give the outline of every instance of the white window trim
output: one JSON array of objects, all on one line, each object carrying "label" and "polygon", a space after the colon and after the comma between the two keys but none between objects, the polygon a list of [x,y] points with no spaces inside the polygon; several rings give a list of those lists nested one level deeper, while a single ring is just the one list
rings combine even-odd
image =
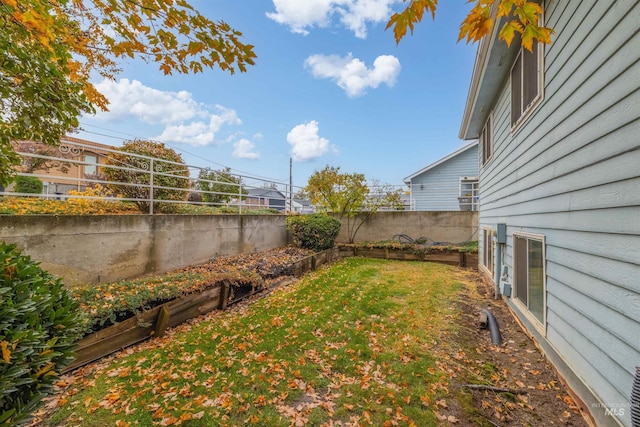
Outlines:
[{"label": "white window trim", "polygon": [[[471,211],[478,211],[478,204],[479,182],[479,177],[475,176],[469,177],[465,176],[463,177],[459,177],[459,186],[458,197],[471,197]],[[463,183],[471,184],[470,195],[466,195],[470,192],[466,189],[463,193]]]},{"label": "white window trim", "polygon": [[[83,166],[83,173],[86,175],[93,175],[98,173],[98,166],[99,158],[98,154],[94,153],[89,153],[91,154],[86,154],[84,155]],[[95,171],[91,173],[87,173],[87,169],[95,169]],[[95,159],[95,162],[89,161],[88,157],[89,158]]]},{"label": "white window trim", "polygon": [[[465,197],[466,195],[466,191],[464,195],[463,193],[463,189],[462,187],[463,183],[472,183],[470,184],[476,183],[476,185],[479,181],[477,176],[472,176],[468,177],[466,176],[464,177],[459,177],[459,196],[461,197]],[[473,190],[472,188],[472,195],[471,193],[472,197],[476,191],[477,193],[477,184],[476,186]]]},{"label": "white window trim", "polygon": [[496,230],[489,226],[482,226],[481,229],[483,232],[483,247],[482,258],[480,259],[479,266],[480,271],[493,280],[494,280],[494,274],[491,270],[491,268],[495,268],[495,258],[496,254],[495,251],[495,247],[493,247],[492,254],[492,267],[487,267],[484,263],[486,255],[484,249],[486,246],[486,242],[484,242],[484,233],[486,230],[491,241],[492,247],[494,244],[493,239],[497,232]]},{"label": "white window trim", "polygon": [[[494,132],[493,123],[493,109],[489,115],[482,129],[482,136],[481,141],[482,145],[481,147],[482,149],[481,166],[485,167],[489,165],[493,159],[494,155],[494,140],[493,136]],[[491,151],[491,155],[485,159],[485,131],[488,124],[490,131],[488,136],[490,141]]]},{"label": "white window trim", "polygon": [[[518,231],[512,233],[512,257],[513,263],[512,267],[513,275],[513,294],[511,301],[518,307],[520,312],[536,329],[542,336],[546,337],[547,313],[547,283],[546,266],[547,262],[546,251],[546,240],[544,235]],[[515,238],[517,237],[538,240],[542,242],[543,272],[542,271],[543,283],[543,321],[542,323],[531,313],[529,309],[517,296],[517,290],[515,272]]]}]

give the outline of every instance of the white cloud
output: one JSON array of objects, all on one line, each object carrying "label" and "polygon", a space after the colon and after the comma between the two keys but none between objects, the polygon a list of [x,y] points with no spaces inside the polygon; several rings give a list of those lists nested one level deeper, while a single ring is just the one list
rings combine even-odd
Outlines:
[{"label": "white cloud", "polygon": [[252,159],[260,159],[260,154],[255,151],[255,144],[247,139],[241,139],[233,144],[234,148],[232,155],[237,158]]},{"label": "white cloud", "polygon": [[313,26],[323,27],[327,26],[330,20],[330,17],[336,10],[335,0],[307,0],[303,1],[297,0],[273,0],[276,11],[275,13],[266,13],[267,17],[283,25],[289,26],[292,32],[307,35],[308,31],[304,28]]},{"label": "white cloud", "polygon": [[356,37],[364,39],[367,35],[367,23],[386,22],[391,15],[391,5],[399,0],[273,0],[276,12],[266,13],[269,18],[283,25],[290,27],[291,31],[295,33],[308,34],[308,29],[315,27],[328,27],[334,18],[338,17],[341,24],[354,33]]},{"label": "white cloud", "polygon": [[376,88],[383,83],[390,87],[394,85],[401,69],[400,61],[394,56],[390,55],[378,56],[374,61],[372,69],[367,68],[364,62],[357,58],[353,58],[351,54],[345,57],[341,57],[337,55],[312,55],[307,58],[305,62],[305,67],[309,69],[314,77],[319,78],[327,78],[335,81],[339,87],[343,89],[349,97],[356,97],[364,94],[368,88]]},{"label": "white cloud", "polygon": [[329,140],[319,136],[319,126],[317,121],[311,121],[307,123],[295,126],[287,135],[287,141],[292,146],[291,153],[294,160],[304,162],[321,156],[330,150]]},{"label": "white cloud", "polygon": [[340,10],[341,21],[349,30],[353,31],[357,38],[365,39],[367,35],[367,22],[377,23],[382,22],[386,23],[392,14],[390,6],[396,1],[392,0],[354,0],[347,3],[347,8]]},{"label": "white cloud", "polygon": [[223,125],[233,125],[242,124],[234,110],[228,109],[218,105],[215,108],[217,114],[207,112],[208,116],[208,121],[196,121],[185,124],[184,123],[168,125],[161,134],[153,138],[163,142],[170,142],[183,143],[195,146],[202,146],[214,144],[216,135],[221,129]]},{"label": "white cloud", "polygon": [[159,90],[146,86],[139,81],[135,80],[122,79],[116,82],[105,79],[96,85],[97,89],[109,99],[109,112],[98,112],[95,118],[109,122],[117,122],[133,118],[152,125],[163,125],[164,129],[160,135],[153,138],[165,142],[171,142],[184,143],[196,146],[210,145],[216,142],[215,137],[224,125],[239,125],[241,121],[234,110],[217,105],[212,108],[195,101],[192,94],[186,91],[172,92]]},{"label": "white cloud", "polygon": [[96,89],[109,99],[109,112],[97,112],[96,118],[111,122],[126,119],[133,116],[148,124],[168,123],[200,117],[205,113],[188,91],[172,92],[161,91],[144,85],[139,81],[135,80],[122,79],[117,82],[106,79],[96,85]]}]

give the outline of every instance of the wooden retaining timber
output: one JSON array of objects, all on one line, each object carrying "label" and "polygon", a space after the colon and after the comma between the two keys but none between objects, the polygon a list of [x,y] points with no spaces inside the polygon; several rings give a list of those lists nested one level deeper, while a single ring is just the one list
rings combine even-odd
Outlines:
[{"label": "wooden retaining timber", "polygon": [[[174,327],[190,319],[217,309],[224,310],[230,305],[257,293],[264,291],[265,287],[255,287],[239,296],[235,297],[231,289],[232,285],[228,281],[224,280],[210,288],[177,298],[164,304],[138,314],[114,325],[87,336],[80,340],[76,352],[76,359],[69,365],[63,369],[61,373],[66,373],[124,348],[156,336],[161,337],[168,328]],[[334,248],[317,253],[298,261],[293,266],[294,277],[299,277],[309,271],[315,270],[316,268],[337,258],[338,250]]]},{"label": "wooden retaining timber", "polygon": [[418,250],[395,248],[366,247],[350,245],[338,245],[339,257],[348,257],[355,256],[395,260],[424,261],[434,262],[463,267],[477,267],[478,263],[478,254],[461,251],[444,249],[432,250],[428,248],[424,250]]},{"label": "wooden retaining timber", "polygon": [[76,353],[76,358],[63,372],[70,371],[121,349],[145,340],[153,336],[162,336],[167,328],[176,326],[189,319],[222,307],[221,289],[229,289],[229,284],[224,282],[214,287],[178,298],[156,307],[85,337],[79,341]]}]

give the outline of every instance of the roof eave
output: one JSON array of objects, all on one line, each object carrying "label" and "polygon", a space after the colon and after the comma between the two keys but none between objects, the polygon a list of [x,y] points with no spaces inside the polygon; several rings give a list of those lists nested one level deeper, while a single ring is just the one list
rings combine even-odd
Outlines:
[{"label": "roof eave", "polygon": [[493,104],[505,80],[509,75],[512,63],[519,49],[519,43],[513,42],[510,47],[503,41],[499,39],[499,32],[507,19],[503,17],[494,23],[491,34],[487,35],[479,45],[477,53],[460,130],[459,137],[464,140],[469,140],[478,138],[490,112]]}]

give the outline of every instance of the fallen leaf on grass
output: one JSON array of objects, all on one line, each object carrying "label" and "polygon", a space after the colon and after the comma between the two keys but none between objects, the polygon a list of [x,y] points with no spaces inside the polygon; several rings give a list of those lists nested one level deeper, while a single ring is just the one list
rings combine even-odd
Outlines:
[{"label": "fallen leaf on grass", "polygon": [[168,426],[176,424],[177,421],[178,423],[178,419],[176,417],[170,416],[162,419],[159,423],[159,425],[164,426]]},{"label": "fallen leaf on grass", "polygon": [[431,399],[429,395],[425,395],[420,397],[421,402],[424,406],[428,406],[430,405],[432,400]]}]

